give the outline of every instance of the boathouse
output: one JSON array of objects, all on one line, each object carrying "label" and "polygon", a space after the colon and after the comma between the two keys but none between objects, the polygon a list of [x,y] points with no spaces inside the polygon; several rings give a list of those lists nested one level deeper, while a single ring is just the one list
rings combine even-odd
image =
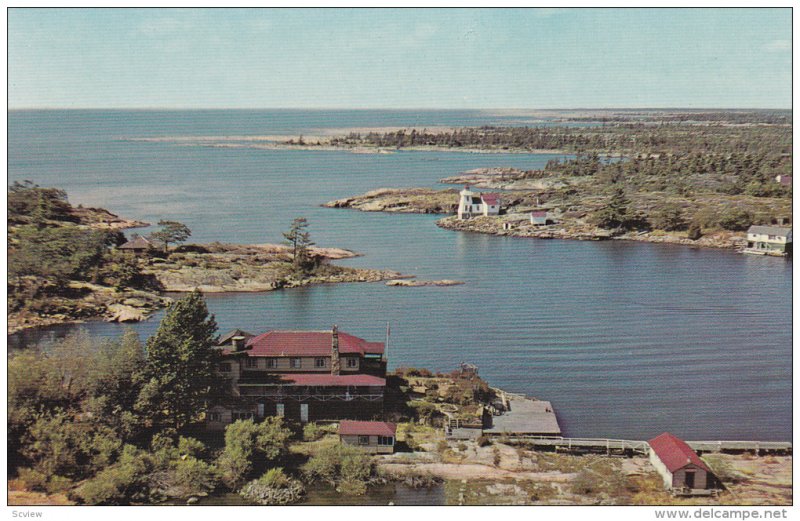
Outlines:
[{"label": "boathouse", "polygon": [[227,346],[221,346],[221,360],[217,371],[218,377],[227,379],[230,384],[230,396],[209,408],[207,415],[207,426],[211,429],[221,429],[237,419],[258,418],[269,416],[281,416],[304,423],[317,420],[370,419],[382,415],[385,386],[386,362],[383,343],[367,341],[341,331],[335,326],[329,331],[286,331],[274,330],[255,336],[240,330],[234,330],[219,340],[228,342]]},{"label": "boathouse", "polygon": [[749,228],[747,232],[747,246],[744,252],[747,253],[773,255],[791,255],[792,251],[792,228],[773,226],[760,226],[754,225]]},{"label": "boathouse", "polygon": [[650,448],[650,461],[661,476],[667,489],[678,495],[709,495],[719,488],[719,481],[702,459],[684,441],[669,433],[666,432],[648,441]]},{"label": "boathouse", "polygon": [[501,204],[500,194],[472,192],[468,186],[466,186],[460,193],[458,209],[457,214],[459,219],[467,219],[477,216],[490,216],[499,215]]},{"label": "boathouse", "polygon": [[340,422],[338,432],[341,444],[355,446],[370,453],[385,454],[394,452],[394,447],[396,439],[396,426],[394,423],[373,421],[356,421],[344,420]]}]

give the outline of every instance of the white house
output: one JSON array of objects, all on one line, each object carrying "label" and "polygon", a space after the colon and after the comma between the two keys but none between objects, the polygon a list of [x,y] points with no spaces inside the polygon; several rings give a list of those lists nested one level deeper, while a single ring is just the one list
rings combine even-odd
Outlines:
[{"label": "white house", "polygon": [[460,191],[460,196],[458,210],[458,219],[467,219],[476,216],[484,216],[499,215],[500,211],[501,202],[499,194],[474,192],[469,189],[469,186],[465,186],[464,190]]},{"label": "white house", "polygon": [[747,236],[747,246],[744,252],[748,253],[778,255],[786,255],[791,253],[792,247],[792,228],[772,226],[752,226],[748,229]]}]

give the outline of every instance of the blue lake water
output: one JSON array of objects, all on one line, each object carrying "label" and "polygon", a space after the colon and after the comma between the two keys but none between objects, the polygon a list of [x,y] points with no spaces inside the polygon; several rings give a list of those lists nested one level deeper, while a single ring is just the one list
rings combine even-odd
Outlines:
[{"label": "blue lake water", "polygon": [[[348,127],[407,125],[426,126],[504,124],[506,119],[478,112],[335,111],[209,111],[187,112],[109,111],[24,111],[9,114],[9,178],[65,188],[74,204],[101,206],[127,217],[155,222],[163,218],[187,222],[196,241],[278,242],[294,216],[306,216],[317,245],[349,248],[365,254],[344,264],[397,270],[424,278],[462,279],[466,285],[440,288],[396,288],[381,283],[328,285],[266,293],[208,295],[208,303],[223,331],[237,327],[256,333],[273,328],[328,328],[334,322],[347,331],[371,340],[383,340],[387,320],[391,323],[390,366],[415,365],[448,372],[462,361],[474,362],[490,384],[552,401],[566,435],[648,438],[667,430],[685,438],[786,440],[791,438],[791,261],[655,244],[515,239],[446,231],[435,227],[436,216],[379,214],[320,208],[323,202],[381,187],[438,186],[437,179],[473,168],[493,166],[542,167],[553,155],[402,152],[389,155],[353,154],[343,151],[294,151],[214,148],[134,141],[127,138],[190,135],[260,135]],[[82,325],[93,334],[114,335],[131,326],[144,337],[154,332],[160,313],[153,320],[132,326],[92,322]],[[42,331],[12,337],[12,345],[26,345],[41,337]],[[60,335],[71,327],[54,327],[49,330]]]}]

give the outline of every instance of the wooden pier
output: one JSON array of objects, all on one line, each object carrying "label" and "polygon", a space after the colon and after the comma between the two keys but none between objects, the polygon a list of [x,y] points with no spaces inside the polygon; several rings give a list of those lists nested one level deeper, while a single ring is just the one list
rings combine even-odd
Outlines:
[{"label": "wooden pier", "polygon": [[[647,441],[616,439],[592,438],[573,438],[519,435],[512,434],[505,437],[512,443],[523,443],[540,449],[569,452],[589,452],[625,455],[632,455],[636,454],[645,455],[649,454],[650,447]],[[792,442],[742,441],[721,441],[686,441],[691,448],[699,453],[710,452],[732,453],[751,452],[758,454],[774,453],[779,454],[792,454]]]}]

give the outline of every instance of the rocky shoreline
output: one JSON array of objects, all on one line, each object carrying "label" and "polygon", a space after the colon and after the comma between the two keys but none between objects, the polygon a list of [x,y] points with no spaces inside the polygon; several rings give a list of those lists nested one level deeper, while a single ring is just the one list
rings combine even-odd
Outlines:
[{"label": "rocky shoreline", "polygon": [[329,208],[347,208],[367,212],[412,213],[437,214],[453,213],[457,210],[458,191],[454,189],[438,190],[426,188],[380,188],[361,195],[328,202],[321,206]]},{"label": "rocky shoreline", "polygon": [[120,290],[96,284],[74,282],[69,285],[74,297],[53,298],[52,307],[65,311],[44,315],[28,312],[17,312],[8,314],[7,334],[13,334],[24,329],[70,323],[79,323],[89,319],[101,319],[111,322],[134,322],[148,319],[155,311],[171,303],[172,299],[161,295],[162,292],[189,292],[198,289],[205,293],[242,292],[262,292],[318,284],[364,282],[376,282],[401,278],[402,274],[395,271],[346,267],[333,265],[329,261],[357,257],[359,253],[337,248],[311,248],[309,253],[319,259],[319,266],[310,274],[298,274],[292,265],[290,250],[286,246],[274,244],[248,245],[214,243],[201,245],[187,245],[177,248],[165,258],[156,256],[140,259],[143,274],[155,280],[158,290],[146,291],[131,289]]},{"label": "rocky shoreline", "polygon": [[[525,209],[533,206],[531,195],[524,192],[507,192],[503,195],[510,201],[507,214],[460,220],[451,215],[436,221],[437,226],[448,230],[489,234],[503,236],[525,238],[577,240],[625,240],[641,242],[674,244],[693,247],[740,250],[747,244],[744,232],[718,231],[707,231],[697,240],[688,239],[686,231],[664,231],[660,230],[620,233],[599,228],[588,223],[580,216],[585,212],[572,212],[559,215],[558,224],[535,226],[529,223],[529,218]],[[444,215],[453,214],[457,208],[457,189],[438,190],[427,188],[380,188],[363,194],[325,203],[323,206],[331,208],[345,208],[368,212],[437,214]],[[464,175],[494,177],[509,173],[516,176],[519,171],[508,172],[513,169],[479,169]],[[497,188],[496,182],[504,182],[496,179],[491,188]],[[488,175],[485,170],[493,170]],[[448,178],[442,181],[448,181],[455,178]]]},{"label": "rocky shoreline", "polygon": [[[650,232],[633,232],[618,234],[588,225],[573,224],[569,225],[563,224],[543,226],[534,226],[521,221],[508,220],[501,217],[481,217],[465,220],[460,220],[453,216],[437,220],[436,225],[444,229],[512,237],[546,239],[591,240],[591,241],[618,240],[672,244],[704,248],[727,249],[742,249],[746,244],[745,233],[724,231],[708,233],[696,240],[689,239],[684,232],[667,232],[658,230]],[[510,222],[512,227],[507,230],[502,226],[506,222]]]}]

